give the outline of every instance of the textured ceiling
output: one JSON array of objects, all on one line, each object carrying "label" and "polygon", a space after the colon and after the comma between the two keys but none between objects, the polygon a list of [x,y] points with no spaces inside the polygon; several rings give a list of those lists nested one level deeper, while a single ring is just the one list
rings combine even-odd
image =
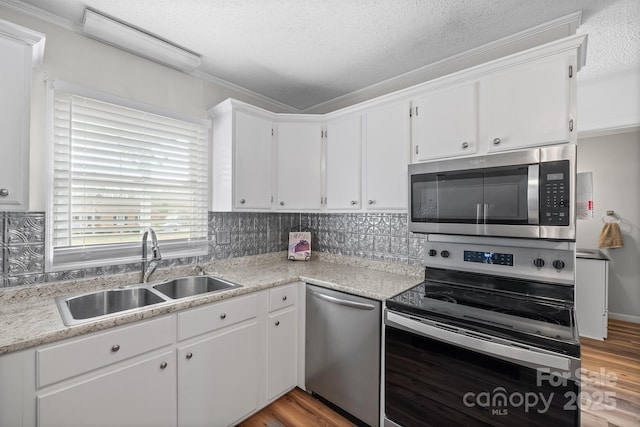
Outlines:
[{"label": "textured ceiling", "polygon": [[640,0],[268,0],[22,0],[29,4],[79,25],[87,6],[131,24],[202,55],[199,71],[242,87],[297,109],[302,110],[419,68],[456,54],[579,10],[583,11],[582,24],[577,33],[589,33],[587,64],[579,77],[585,79],[640,66]]}]

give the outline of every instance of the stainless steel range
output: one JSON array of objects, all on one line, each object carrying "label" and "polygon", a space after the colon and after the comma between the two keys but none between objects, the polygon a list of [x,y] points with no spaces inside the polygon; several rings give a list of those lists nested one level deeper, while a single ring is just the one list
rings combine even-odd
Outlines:
[{"label": "stainless steel range", "polygon": [[385,426],[431,426],[454,425],[530,426],[549,425],[580,426],[579,394],[580,348],[574,309],[575,243],[531,240],[438,235],[429,235],[425,250],[425,282],[387,301],[385,315]]}]

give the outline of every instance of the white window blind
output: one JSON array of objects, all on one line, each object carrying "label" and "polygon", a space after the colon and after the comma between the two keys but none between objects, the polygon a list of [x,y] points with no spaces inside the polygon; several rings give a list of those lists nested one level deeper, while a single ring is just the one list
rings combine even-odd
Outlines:
[{"label": "white window blind", "polygon": [[85,96],[71,86],[52,82],[51,87],[50,113],[51,151],[50,162],[52,182],[48,216],[47,267],[56,270],[132,262],[141,260],[141,236],[148,227],[153,227],[158,237],[163,258],[201,254],[207,252],[208,187],[207,152],[208,140],[206,123],[175,118],[132,107],[133,102],[106,96]]}]

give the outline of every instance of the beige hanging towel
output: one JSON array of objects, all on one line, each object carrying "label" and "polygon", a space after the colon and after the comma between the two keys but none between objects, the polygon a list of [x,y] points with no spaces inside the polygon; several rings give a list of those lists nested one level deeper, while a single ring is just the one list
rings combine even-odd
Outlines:
[{"label": "beige hanging towel", "polygon": [[623,246],[623,241],[621,231],[618,223],[614,222],[606,222],[602,229],[598,240],[598,244],[600,248],[619,248]]}]

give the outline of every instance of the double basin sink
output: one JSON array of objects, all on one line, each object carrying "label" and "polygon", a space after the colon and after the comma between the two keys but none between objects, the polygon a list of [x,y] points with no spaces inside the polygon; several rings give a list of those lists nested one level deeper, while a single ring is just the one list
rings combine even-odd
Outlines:
[{"label": "double basin sink", "polygon": [[96,291],[75,296],[64,296],[55,298],[64,324],[70,326],[97,320],[118,314],[128,313],[142,310],[150,306],[199,295],[227,290],[240,287],[240,285],[213,276],[202,275],[184,277],[151,284]]}]

